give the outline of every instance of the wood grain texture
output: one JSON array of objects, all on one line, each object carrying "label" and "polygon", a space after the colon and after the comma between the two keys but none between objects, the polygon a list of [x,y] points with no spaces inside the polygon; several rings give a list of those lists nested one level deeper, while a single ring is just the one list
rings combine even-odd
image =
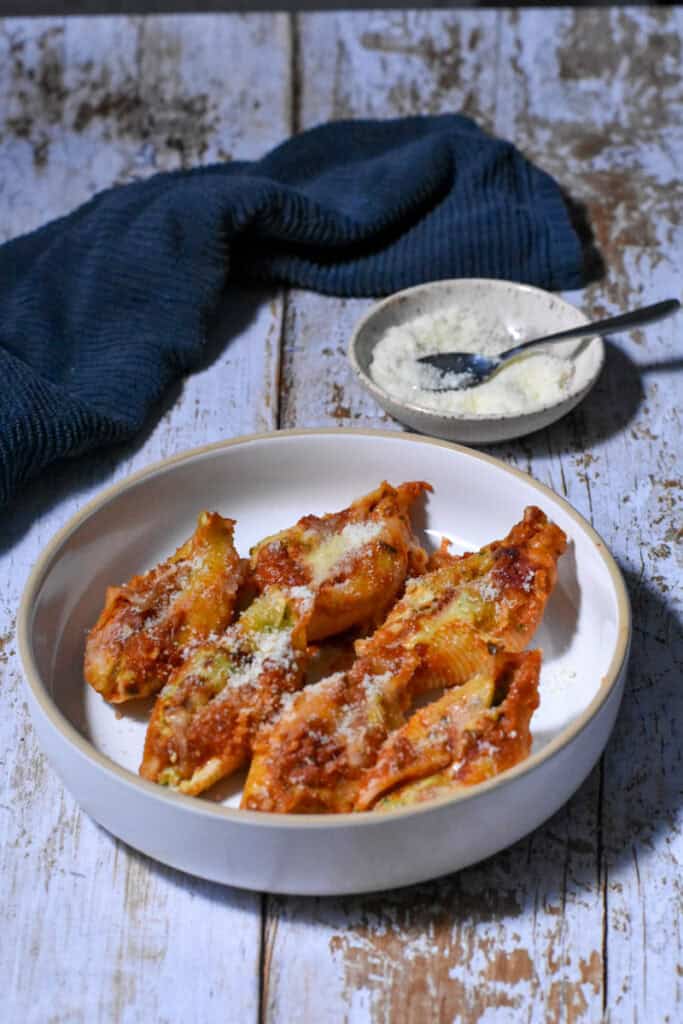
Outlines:
[{"label": "wood grain texture", "polygon": [[[295,22],[297,94],[296,124],[304,129],[326,120],[353,117],[381,117],[463,110],[491,129],[495,110],[496,66],[491,57],[497,47],[498,15],[491,11],[454,14],[432,11],[378,11],[349,14],[300,15]],[[338,299],[293,291],[288,300],[281,397],[281,426],[367,426],[398,427],[364,391],[355,385],[346,352],[353,324],[372,303],[366,300]]]},{"label": "wood grain texture", "polygon": [[[484,864],[432,885],[358,900],[270,899],[267,928],[267,1018],[288,1020],[300,1005],[309,1019],[507,1021],[675,1020],[680,1014],[680,959],[679,890],[681,766],[675,736],[681,700],[675,689],[681,662],[680,627],[671,588],[680,571],[680,432],[676,396],[680,388],[680,324],[671,320],[608,345],[608,365],[595,391],[569,418],[541,434],[489,450],[561,492],[601,531],[627,573],[637,615],[633,667],[618,727],[601,764],[565,809],[532,836]],[[463,109],[517,144],[585,204],[608,270],[603,280],[568,298],[595,315],[680,293],[681,128],[680,11],[566,11],[513,13],[405,12],[304,16],[299,19],[301,124],[336,116],[393,115]],[[368,305],[293,295],[288,308],[283,413],[287,425],[382,422],[382,413],[350,377],[343,352],[354,321]]]},{"label": "wood grain texture", "polygon": [[[235,1020],[529,1022],[675,1022],[681,1019],[681,791],[681,562],[680,317],[610,342],[606,368],[594,392],[568,418],[540,434],[489,449],[565,495],[601,532],[627,574],[636,619],[632,664],[622,711],[603,760],[567,806],[531,836],[479,866],[426,886],[355,899],[266,898],[263,923],[259,898],[188,878],[128,850],[81,814],[34,746],[12,634],[16,604],[30,565],[53,532],[101,486],[161,456],[225,436],[277,426],[381,425],[396,428],[352,378],[345,354],[349,332],[369,303],[274,291],[229,295],[202,368],[167,398],[136,443],[54,468],[21,496],[0,524],[0,762],[0,882],[7,923],[0,945],[0,989],[9,1008],[2,1019],[40,1022]],[[11,237],[69,209],[105,185],[164,169],[233,156],[254,156],[294,129],[330,118],[463,110],[517,144],[585,205],[606,265],[606,275],[569,299],[596,316],[680,293],[683,137],[682,10],[628,9],[570,11],[383,11],[326,14],[7,21],[0,25],[1,236]]]},{"label": "wood grain texture", "polygon": [[[260,898],[181,875],[127,849],[82,814],[45,761],[33,739],[13,637],[16,606],[29,569],[51,535],[102,486],[154,460],[195,445],[276,425],[282,302],[280,292],[229,295],[200,369],[169,395],[137,442],[50,469],[2,515],[0,538],[0,672],[1,676],[0,883],[6,924],[0,942],[0,1015],[4,1021],[68,1024],[97,1022],[255,1020],[259,1014]],[[231,156],[255,157],[290,131],[289,25],[284,16],[8,21],[0,27],[0,133],[2,137],[2,233],[8,238],[67,211],[103,187],[162,170]]]},{"label": "wood grain texture", "polygon": [[[598,819],[605,907],[603,961],[606,1013],[611,1020],[674,1021],[681,1015],[680,861],[683,855],[680,833],[681,762],[676,733],[683,709],[678,682],[683,661],[680,620],[681,508],[680,374],[682,370],[679,319],[622,338],[609,348],[608,364],[595,394],[572,418],[546,455],[532,447],[534,472],[542,463],[565,488],[570,501],[593,520],[625,570],[633,602],[635,633],[629,685],[615,732],[604,757]],[[586,290],[584,308],[597,314],[672,295],[680,296],[680,274],[683,149],[681,57],[683,13],[625,10],[558,13],[551,38],[535,13],[506,19],[515,32],[505,33],[513,79],[501,100],[501,114],[524,149],[550,169],[587,208],[607,265],[606,279]]]}]

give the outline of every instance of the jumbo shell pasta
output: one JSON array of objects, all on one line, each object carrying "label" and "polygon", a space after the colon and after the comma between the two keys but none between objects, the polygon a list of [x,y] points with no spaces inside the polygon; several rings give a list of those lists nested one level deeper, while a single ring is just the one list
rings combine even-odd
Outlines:
[{"label": "jumbo shell pasta", "polygon": [[[86,643],[85,670],[87,681],[112,703],[159,692],[148,727],[140,771],[145,778],[194,797],[243,766],[250,764],[241,806],[249,810],[294,813],[383,812],[452,793],[500,773],[528,756],[531,746],[530,722],[539,699],[540,651],[524,651],[539,624],[557,577],[557,563],[566,546],[566,535],[536,507],[529,507],[505,537],[467,554],[454,556],[446,542],[429,559],[411,528],[410,506],[432,488],[421,480],[394,487],[386,482],[340,511],[321,516],[307,515],[290,527],[260,541],[242,560],[233,544],[234,521],[203,512],[194,535],[169,559],[123,586],[109,589],[105,606]],[[315,666],[325,663],[325,653],[343,670],[310,682]],[[355,635],[355,654],[347,641],[336,655],[330,638]]]},{"label": "jumbo shell pasta", "polygon": [[284,812],[345,812],[356,808],[365,775],[372,767],[391,732],[403,725],[416,697],[440,687],[459,687],[478,674],[494,673],[497,655],[521,650],[539,624],[556,576],[556,564],[567,538],[541,511],[532,507],[504,540],[492,543],[478,552],[455,558],[442,550],[431,572],[408,582],[405,594],[372,637],[357,644],[358,660],[348,672],[324,680],[300,693],[277,721],[258,738],[241,805],[248,809]]},{"label": "jumbo shell pasta", "polygon": [[252,552],[253,583],[262,591],[228,631],[191,647],[159,696],[147,732],[140,772],[144,777],[194,796],[242,766],[251,756],[253,742],[261,727],[274,718],[286,696],[301,688],[311,654],[309,639],[330,634],[336,621],[337,631],[378,620],[403,584],[407,573],[425,567],[427,556],[414,539],[406,509],[427,488],[423,483],[407,484],[396,489],[385,483],[375,491],[353,503],[347,510],[322,517],[306,517],[292,528],[262,542]]}]

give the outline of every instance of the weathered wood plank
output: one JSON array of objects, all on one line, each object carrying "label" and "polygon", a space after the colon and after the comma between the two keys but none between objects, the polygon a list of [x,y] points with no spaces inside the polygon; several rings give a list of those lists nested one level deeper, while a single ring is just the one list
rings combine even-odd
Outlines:
[{"label": "weathered wood plank", "polygon": [[[591,800],[574,802],[532,838],[476,867],[439,882],[392,893],[341,901],[278,898],[271,902],[268,933],[272,946],[268,990],[268,1019],[283,1020],[299,1001],[310,1019],[390,1022],[430,1020],[479,1021],[484,1019],[550,1021],[599,1019],[599,1008],[588,1014],[601,992],[600,935],[591,883],[595,866],[594,850],[584,837],[594,822],[581,816]],[[568,942],[571,918],[582,918],[593,944],[586,955]]]},{"label": "weathered wood plank", "polygon": [[[681,326],[670,321],[610,344],[607,368],[595,391],[571,417],[542,434],[490,449],[563,493],[602,533],[629,574],[635,599],[636,633],[630,690],[604,762],[562,812],[526,841],[455,878],[400,893],[359,900],[272,900],[269,907],[266,992],[269,1020],[287,1019],[299,1005],[314,1019],[333,1020],[332,1006],[353,1021],[411,1019],[578,1021],[612,1020],[675,1020],[680,981],[671,964],[680,951],[678,883],[680,760],[673,737],[680,698],[675,692],[675,618],[670,589],[677,572],[675,546],[682,538],[673,518],[680,494],[680,446],[675,383],[681,360],[668,360]],[[680,292],[676,269],[681,248],[681,14],[675,11],[570,11],[470,14],[479,29],[474,58],[463,56],[461,42],[473,37],[462,13],[430,14],[307,15],[300,20],[302,126],[329,116],[387,115],[453,109],[461,96],[484,124],[516,142],[586,205],[608,268],[604,280],[568,297],[596,315]],[[283,412],[286,423],[366,423],[383,419],[349,375],[342,352],[354,320],[368,303],[337,303],[296,295],[288,313]],[[438,92],[456,65],[461,68],[457,96]],[[660,980],[647,982],[644,966]]]},{"label": "weathered wood plank", "polygon": [[[295,127],[341,116],[381,116],[462,108],[517,143],[587,205],[609,268],[605,279],[571,298],[595,314],[680,292],[682,111],[680,60],[683,14],[671,11],[387,12],[309,15],[296,19],[297,82],[290,84],[288,20],[282,16],[5,22],[0,32],[1,236],[9,237],[67,209],[114,181],[203,160],[256,154]],[[270,899],[264,955],[263,1012],[266,1019],[526,1021],[677,1020],[680,1015],[680,766],[676,729],[680,708],[680,444],[678,322],[670,321],[611,344],[606,371],[594,392],[571,417],[542,434],[491,450],[553,486],[594,522],[628,572],[635,612],[633,667],[623,710],[603,763],[568,805],[533,836],[485,863],[438,883],[369,898],[340,900]],[[0,810],[2,894],[13,942],[0,945],[0,970],[11,1019],[69,1021],[254,1019],[258,1007],[259,900],[181,876],[124,849],[81,814],[38,754],[30,731],[13,643],[13,619],[20,588],[37,553],[57,527],[101,485],[172,450],[277,423],[278,342],[283,324],[282,297],[255,294],[230,305],[202,369],[177,390],[136,445],[57,468],[27,491],[2,521],[0,624],[2,787]],[[294,292],[285,311],[280,421],[282,425],[383,424],[379,410],[352,380],[344,352],[348,333],[368,302],[345,302]]]},{"label": "weathered wood plank", "polygon": [[[69,1022],[254,1020],[259,1006],[260,898],[180,875],[130,851],[82,815],[36,747],[27,712],[13,636],[14,613],[27,572],[49,537],[99,487],[158,458],[191,446],[276,425],[282,294],[256,292],[226,299],[225,313],[208,348],[204,365],[170,395],[136,443],[51,469],[3,513],[0,562],[1,713],[0,884],[8,929],[0,948],[4,1020]],[[159,170],[229,157],[254,157],[290,132],[290,56],[288,19],[283,15],[5,21],[0,28],[0,132],[3,140],[2,235],[9,238],[75,206],[97,189]]]},{"label": "weathered wood plank", "polygon": [[[352,1020],[423,1019],[439,1008],[439,1019],[479,1020],[484,1013],[528,1011],[532,1020],[560,1019],[567,1008],[579,1019],[596,1019],[601,1011],[601,893],[594,888],[597,860],[594,838],[598,781],[594,779],[575,802],[544,830],[484,866],[462,873],[459,877],[384,898],[338,901],[276,900],[270,906],[268,932],[271,947],[267,988],[270,1019],[287,1019],[301,1003],[310,1017],[325,1019],[325,1007],[342,1005]],[[302,56],[301,112],[303,126],[329,116],[391,115],[464,108],[490,127],[494,121],[497,97],[505,87],[499,59],[499,18],[495,13],[433,15],[372,13],[363,17],[307,16],[301,19],[300,50]],[[287,423],[381,423],[384,417],[350,378],[344,346],[353,322],[368,303],[337,302],[331,317],[329,300],[296,295],[287,318],[288,357],[284,364],[286,387],[283,409]],[[323,389],[313,387],[314,380],[324,380]]]},{"label": "weathered wood plank", "polygon": [[[596,391],[568,424],[552,432],[552,446],[546,454],[533,438],[528,451],[534,469],[558,474],[571,502],[593,520],[625,569],[633,601],[635,630],[630,681],[616,730],[605,754],[600,811],[602,882],[605,887],[605,1004],[612,1020],[675,1020],[680,1014],[681,935],[679,877],[683,851],[680,832],[680,756],[675,724],[683,712],[678,680],[683,659],[680,618],[680,494],[680,321],[672,320],[620,339],[609,350],[608,366]],[[516,82],[501,98],[498,110],[513,123],[519,143],[558,177],[586,205],[608,268],[605,279],[587,290],[583,302],[595,315],[680,293],[679,261],[682,249],[683,82],[680,73],[683,20],[680,11],[614,10],[558,13],[551,38],[536,14],[528,11],[518,21],[510,61]]]},{"label": "weathered wood plank", "polygon": [[[304,129],[326,120],[350,117],[379,117],[461,110],[492,126],[495,106],[495,60],[497,15],[493,12],[456,14],[431,11],[371,11],[348,14],[305,15],[297,18],[298,126]],[[371,304],[366,300],[345,300],[293,292],[287,308],[280,426],[396,426],[373,400],[355,384],[345,352],[354,323]]]}]

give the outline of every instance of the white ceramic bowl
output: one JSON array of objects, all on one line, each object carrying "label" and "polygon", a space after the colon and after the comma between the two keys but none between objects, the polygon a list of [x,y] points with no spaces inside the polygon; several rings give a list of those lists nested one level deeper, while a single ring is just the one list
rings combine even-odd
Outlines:
[{"label": "white ceramic bowl", "polygon": [[[166,460],[105,491],[67,524],[42,554],[26,586],[18,618],[19,643],[36,731],[50,762],[87,813],[119,838],[158,860],[205,878],[252,889],[307,894],[353,893],[410,884],[466,866],[510,844],[540,824],[574,792],[599,757],[614,721],[621,696],[630,635],[630,613],[622,576],[600,538],[566,502],[529,477],[479,453],[407,434],[337,431],[288,432],[237,439]],[[216,509],[239,520],[235,537],[240,551],[306,513],[336,510],[383,480],[427,479],[435,486],[419,524],[424,541],[435,545],[444,533],[461,549],[472,549],[506,533],[528,504],[538,504],[567,532],[572,544],[560,563],[559,581],[536,639],[544,651],[540,707],[533,720],[534,748],[530,759],[494,780],[456,796],[414,809],[381,814],[283,816],[238,810],[236,792],[224,804],[177,795],[137,777],[147,718],[138,710],[117,712],[82,682],[84,635],[97,616],[107,584],[119,582],[159,561],[191,532],[200,509]]]},{"label": "white ceramic bowl", "polygon": [[553,343],[551,351],[559,356],[580,358],[585,372],[585,382],[581,388],[563,400],[523,414],[478,415],[440,412],[397,398],[375,382],[369,373],[374,347],[390,327],[403,324],[425,314],[433,314],[447,308],[460,308],[466,316],[489,315],[493,309],[500,325],[510,336],[509,348],[523,341],[588,323],[584,314],[555,294],[531,286],[493,279],[457,279],[431,282],[396,293],[374,305],[355,327],[349,346],[350,362],[361,383],[392,417],[422,433],[468,444],[483,444],[512,439],[546,427],[566,414],[582,400],[598,379],[604,360],[604,346],[600,337]]}]

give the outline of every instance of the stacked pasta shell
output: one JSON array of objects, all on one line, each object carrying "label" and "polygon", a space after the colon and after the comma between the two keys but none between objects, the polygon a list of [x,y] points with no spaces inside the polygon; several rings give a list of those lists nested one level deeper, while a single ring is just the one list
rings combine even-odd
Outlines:
[{"label": "stacked pasta shell", "polygon": [[[445,544],[430,560],[413,535],[409,507],[430,488],[424,481],[393,487],[386,483],[340,512],[321,517],[307,516],[290,528],[258,543],[245,563],[233,548],[232,521],[203,512],[195,535],[167,562],[108,594],[105,609],[87,639],[85,677],[107,700],[118,701],[160,690],[149,724],[141,768],[144,777],[193,796],[250,762],[242,807],[286,813],[384,810],[429,799],[490,777],[527,757],[531,746],[530,719],[537,705],[541,653],[523,651],[538,625],[556,579],[557,563],[567,538],[538,508],[529,508],[505,538],[468,555],[452,556]],[[306,683],[312,663],[332,636],[357,634],[353,664],[314,683]]]}]

